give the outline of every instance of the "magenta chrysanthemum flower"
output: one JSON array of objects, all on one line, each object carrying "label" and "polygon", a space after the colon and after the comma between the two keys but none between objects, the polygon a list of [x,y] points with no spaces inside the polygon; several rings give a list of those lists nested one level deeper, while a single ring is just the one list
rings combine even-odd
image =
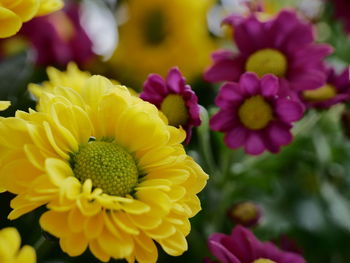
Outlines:
[{"label": "magenta chrysanthemum flower", "polygon": [[87,63],[93,56],[92,43],[85,31],[80,23],[79,13],[80,7],[76,4],[69,4],[61,11],[56,12],[46,16],[36,18],[27,23],[24,24],[20,32],[21,35],[26,37],[32,45],[36,55],[36,63],[41,66],[52,65],[64,66],[68,64],[68,62],[73,61],[80,65]]},{"label": "magenta chrysanthemum flower", "polygon": [[186,84],[185,79],[177,67],[173,67],[169,72],[165,81],[159,74],[150,74],[144,84],[143,92],[139,95],[142,99],[156,105],[158,109],[160,109],[167,118],[170,125],[177,127],[182,126],[185,131],[186,131],[187,135],[185,143],[189,143],[191,136],[193,126],[199,126],[201,122],[200,117],[200,109],[198,103],[198,99],[196,95],[192,90],[190,86]]},{"label": "magenta chrysanthemum flower", "polygon": [[323,108],[328,108],[338,103],[344,102],[350,99],[350,68],[346,68],[341,74],[337,75],[331,67],[328,71],[326,83],[321,87],[317,89],[303,91],[301,96],[303,100],[308,107]]},{"label": "magenta chrysanthemum flower", "polygon": [[222,50],[216,52],[212,55],[214,62],[212,66],[208,68],[204,75],[205,79],[210,82],[229,81],[237,81],[242,74],[247,71],[254,72],[261,77],[266,74],[270,73],[278,76],[283,88],[279,91],[285,94],[290,91],[297,91],[317,88],[323,85],[326,77],[324,66],[322,62],[323,58],[333,50],[329,45],[323,44],[315,44],[311,25],[302,22],[293,11],[281,11],[275,18],[264,22],[260,21],[254,14],[246,18],[234,15],[228,17],[222,22],[231,25],[234,29],[234,38],[239,52],[235,53],[230,51]]},{"label": "magenta chrysanthemum flower", "polygon": [[225,142],[227,146],[233,149],[244,146],[246,153],[254,155],[261,154],[264,150],[268,150],[274,153],[279,152],[280,146],[289,144],[292,140],[292,135],[290,131],[292,122],[299,120],[303,115],[303,108],[301,104],[288,98],[278,96],[279,90],[279,82],[277,77],[271,74],[266,75],[260,79],[255,73],[247,72],[242,75],[238,83],[228,82],[222,86],[215,101],[220,110],[210,119],[210,125],[213,130],[220,131],[225,133]]},{"label": "magenta chrysanthemum flower", "polygon": [[[251,231],[241,226],[236,226],[232,231],[231,235],[227,235],[219,233],[212,234],[209,238],[209,248],[212,254],[222,263],[304,263],[306,262],[303,257],[295,253],[282,251],[270,242],[262,242],[258,240]],[[213,261],[207,260],[208,263]]]}]

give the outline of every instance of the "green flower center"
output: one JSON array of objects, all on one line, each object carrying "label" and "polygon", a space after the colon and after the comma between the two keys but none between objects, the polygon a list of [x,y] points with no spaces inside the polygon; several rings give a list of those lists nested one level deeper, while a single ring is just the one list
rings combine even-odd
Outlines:
[{"label": "green flower center", "polygon": [[252,262],[253,263],[276,263],[276,262],[269,259],[259,258],[261,259],[258,259]]},{"label": "green flower center", "polygon": [[132,191],[138,181],[138,170],[134,158],[123,148],[114,142],[96,141],[92,141],[85,145],[81,146],[78,152],[72,156],[71,162],[73,167],[74,175],[82,182],[91,178],[94,188],[100,188],[107,194],[118,196],[124,196]]},{"label": "green flower center", "polygon": [[303,91],[303,96],[306,101],[315,102],[321,102],[332,98],[336,96],[337,94],[336,88],[333,85],[329,84],[325,84],[325,85],[317,89]]},{"label": "green flower center", "polygon": [[173,94],[169,94],[162,102],[160,108],[162,112],[167,118],[169,122],[169,125],[176,126],[174,127],[178,127],[181,125],[185,125],[187,122],[189,117],[188,115],[188,111],[184,100],[181,95]]},{"label": "green flower center", "polygon": [[243,103],[239,108],[238,113],[239,118],[242,124],[246,127],[251,130],[259,130],[265,128],[268,124],[273,118],[273,112],[271,107],[269,103],[260,95],[256,95],[246,99]]},{"label": "green flower center", "polygon": [[147,14],[145,19],[144,22],[144,29],[143,27],[144,33],[144,37],[146,41],[147,44],[154,45],[158,45],[162,43],[166,37],[167,33],[166,26],[166,18],[163,12],[159,9],[156,9],[151,12]]},{"label": "green flower center", "polygon": [[275,49],[263,49],[257,51],[251,55],[247,59],[245,67],[246,71],[255,72],[260,78],[266,74],[270,73],[275,75],[281,77],[285,76],[287,69],[287,59],[284,54],[279,51]]}]

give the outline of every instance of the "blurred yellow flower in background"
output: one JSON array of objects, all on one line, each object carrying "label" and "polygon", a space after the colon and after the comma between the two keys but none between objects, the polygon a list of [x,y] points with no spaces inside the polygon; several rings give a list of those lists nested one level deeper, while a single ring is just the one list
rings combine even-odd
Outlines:
[{"label": "blurred yellow flower in background", "polygon": [[[107,79],[100,76],[90,77],[83,73],[78,74],[78,69],[71,66],[67,73],[49,69],[50,82],[45,83],[41,91],[39,86],[29,87],[39,99],[38,111],[30,110],[29,113],[18,111],[15,118],[3,118],[0,124],[0,142],[1,152],[0,187],[17,195],[11,202],[12,211],[8,217],[13,220],[45,204],[48,209],[40,218],[41,228],[59,238],[62,250],[71,256],[81,255],[87,248],[100,260],[106,262],[111,258],[120,259],[125,258],[128,262],[155,263],[158,256],[156,241],[169,255],[178,256],[188,249],[186,238],[190,231],[189,219],[201,211],[200,202],[196,194],[202,190],[208,177],[199,166],[186,153],[181,143],[185,138],[185,132],[168,125],[164,122],[155,106],[134,96],[123,86],[115,85]],[[68,84],[71,80],[74,87]]]},{"label": "blurred yellow flower in background", "polygon": [[37,16],[45,15],[52,12],[59,10],[63,7],[63,0],[0,0],[0,38],[4,38],[9,37],[15,35],[19,31],[22,26],[22,23],[26,22]]},{"label": "blurred yellow flower in background", "polygon": [[209,9],[213,4],[213,0],[175,0],[171,1],[157,0],[149,0],[145,1],[131,0],[128,6],[128,19],[126,23],[119,28],[119,44],[110,62],[116,75],[118,80],[131,85],[134,88],[141,88],[140,85],[150,73],[157,73],[164,76],[172,66],[178,66],[186,78],[191,82],[197,77],[200,76],[203,70],[210,62],[210,53],[214,50],[215,46],[214,40],[209,34],[206,17]]},{"label": "blurred yellow flower in background", "polygon": [[24,246],[20,249],[21,242],[21,238],[17,230],[12,227],[8,227],[0,230],[0,263],[36,263],[36,256],[35,251],[32,247],[28,246]]}]

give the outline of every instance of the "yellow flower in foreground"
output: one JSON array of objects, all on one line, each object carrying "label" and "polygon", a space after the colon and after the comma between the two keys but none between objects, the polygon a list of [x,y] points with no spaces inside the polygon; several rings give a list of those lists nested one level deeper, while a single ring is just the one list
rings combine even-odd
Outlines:
[{"label": "yellow flower in foreground", "polygon": [[4,38],[12,36],[16,34],[20,29],[23,23],[28,21],[32,19],[33,17],[47,14],[58,10],[63,7],[63,0],[0,0],[0,38]]},{"label": "yellow flower in foreground", "polygon": [[18,232],[15,228],[10,227],[0,230],[0,263],[36,263],[36,256],[35,251],[32,247],[28,246],[23,246],[25,247],[20,248],[21,240],[20,236]]},{"label": "yellow flower in foreground", "polygon": [[[181,143],[185,138],[185,131],[167,125],[161,118],[156,107],[130,94],[126,87],[115,85],[101,76],[93,76],[86,79],[78,92],[67,84],[54,87],[46,85],[39,94],[39,112],[30,109],[29,113],[18,111],[15,118],[3,118],[0,124],[1,169],[0,176],[0,186],[17,195],[11,202],[12,211],[8,218],[14,219],[43,205],[49,210],[40,217],[40,224],[44,230],[59,238],[61,249],[71,256],[81,255],[87,248],[100,260],[106,262],[111,258],[120,259],[124,258],[129,262],[156,262],[158,253],[155,241],[170,255],[181,255],[187,248],[186,237],[190,231],[189,219],[200,211],[200,202],[196,194],[206,185],[207,176],[202,170],[185,152]],[[57,71],[53,76],[55,84],[64,83],[69,77]]]},{"label": "yellow flower in foreground", "polygon": [[149,73],[156,73],[165,76],[169,69],[174,66],[178,66],[186,78],[190,81],[202,74],[204,68],[210,64],[210,54],[215,48],[215,44],[209,33],[206,18],[207,12],[214,2],[211,0],[174,0],[170,1],[158,0],[150,0],[144,1],[132,0],[128,2],[128,10],[129,20],[119,28],[119,44],[110,62],[116,72],[117,76],[122,82],[126,81],[134,87],[138,87],[146,78]]}]

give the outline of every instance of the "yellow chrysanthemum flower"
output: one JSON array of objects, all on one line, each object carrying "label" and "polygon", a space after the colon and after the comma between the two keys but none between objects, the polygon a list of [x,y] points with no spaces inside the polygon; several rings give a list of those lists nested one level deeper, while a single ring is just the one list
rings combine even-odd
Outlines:
[{"label": "yellow chrysanthemum flower", "polygon": [[21,238],[18,232],[15,228],[10,227],[0,230],[0,263],[36,263],[36,256],[35,251],[32,247],[28,246],[24,246],[20,249],[21,242]]},{"label": "yellow chrysanthemum flower", "polygon": [[4,38],[12,36],[16,34],[20,29],[23,23],[28,21],[32,19],[33,17],[47,14],[58,10],[63,7],[63,0],[0,0],[0,38]]},{"label": "yellow chrysanthemum flower", "polygon": [[41,216],[40,223],[44,230],[59,238],[61,249],[71,256],[81,255],[87,248],[100,260],[106,262],[111,258],[120,259],[124,258],[129,262],[156,262],[158,253],[155,241],[170,255],[181,255],[187,248],[186,236],[190,231],[189,218],[193,217],[200,209],[200,202],[196,194],[206,185],[207,175],[185,152],[181,143],[185,138],[185,131],[167,125],[160,116],[156,107],[130,94],[126,87],[115,85],[101,76],[89,77],[82,81],[79,89],[70,87],[68,79],[73,76],[58,72],[50,75],[52,82],[47,83],[41,92],[35,92],[39,99],[38,111],[31,110],[27,113],[18,111],[14,118],[3,118],[0,124],[0,139],[1,155],[0,186],[17,195],[11,202],[12,211],[8,218],[14,219],[45,204],[48,210]]},{"label": "yellow chrysanthemum flower", "polygon": [[210,54],[215,48],[215,44],[209,33],[206,21],[206,16],[209,9],[213,5],[213,0],[201,0],[197,1],[179,0],[168,1],[160,0],[150,0],[144,1],[133,0],[129,1],[128,10],[129,19],[125,24],[120,27],[119,36],[120,41],[116,50],[110,62],[119,79],[141,89],[140,85],[146,78],[149,73],[157,73],[164,76],[172,66],[178,66],[186,78],[191,81],[196,77],[200,76],[203,70],[210,62]]}]

